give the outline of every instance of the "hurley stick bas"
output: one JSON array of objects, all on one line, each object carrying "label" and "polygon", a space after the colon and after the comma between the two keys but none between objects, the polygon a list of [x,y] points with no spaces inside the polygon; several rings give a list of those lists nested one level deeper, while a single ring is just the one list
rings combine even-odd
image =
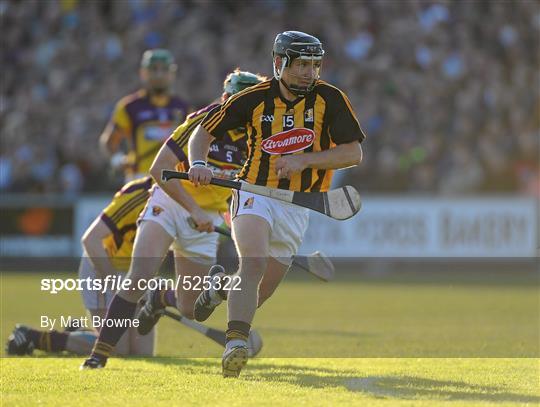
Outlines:
[{"label": "hurley stick bas", "polygon": [[[210,184],[219,186],[248,192],[295,204],[318,212],[337,220],[343,220],[348,219],[355,215],[361,209],[361,200],[358,192],[353,186],[346,186],[326,192],[298,192],[272,188],[235,181],[216,178],[212,178]],[[162,181],[167,181],[171,179],[180,179],[189,180],[188,173],[170,170],[162,170]]]}]

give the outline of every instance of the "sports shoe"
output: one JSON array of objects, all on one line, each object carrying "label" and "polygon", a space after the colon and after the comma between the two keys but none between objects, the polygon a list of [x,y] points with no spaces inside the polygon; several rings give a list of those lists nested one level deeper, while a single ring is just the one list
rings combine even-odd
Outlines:
[{"label": "sports shoe", "polygon": [[249,358],[253,358],[257,356],[260,352],[262,350],[263,344],[262,338],[260,334],[254,329],[251,329],[248,339],[247,343],[248,351],[248,356]]},{"label": "sports shoe", "polygon": [[242,369],[246,364],[248,360],[248,347],[245,345],[237,345],[225,350],[222,359],[222,367],[223,377],[238,377]]},{"label": "sports shoe", "polygon": [[65,332],[74,332],[84,330],[91,330],[90,328],[86,328],[76,327],[77,323],[76,324],[77,320],[75,319],[71,320],[71,318],[65,326],[64,331]]},{"label": "sports shoe", "polygon": [[[194,317],[197,321],[201,322],[206,321],[216,308],[223,300],[220,294],[217,293],[214,289],[210,288],[210,289],[203,290],[196,300],[194,307]],[[213,282],[216,279],[220,279],[224,276],[217,276],[217,274],[221,273],[225,276],[225,269],[220,265],[213,265],[210,269],[208,274]]]},{"label": "sports shoe", "polygon": [[165,308],[158,299],[159,294],[159,290],[148,290],[140,303],[144,303],[144,304],[139,311],[136,317],[139,321],[139,325],[136,329],[140,335],[147,335],[157,323],[163,314]]},{"label": "sports shoe", "polygon": [[105,367],[107,360],[105,359],[101,359],[94,356],[91,356],[83,362],[84,363],[80,366],[80,370],[100,369]]},{"label": "sports shoe", "polygon": [[6,353],[9,355],[18,355],[16,356],[30,355],[32,354],[35,346],[33,342],[29,338],[28,334],[29,328],[23,325],[17,324],[12,332],[8,338],[6,345]]}]

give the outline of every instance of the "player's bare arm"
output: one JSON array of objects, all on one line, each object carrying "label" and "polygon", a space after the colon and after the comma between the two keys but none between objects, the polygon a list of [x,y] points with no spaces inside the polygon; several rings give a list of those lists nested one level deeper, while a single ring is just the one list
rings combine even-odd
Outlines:
[{"label": "player's bare arm", "polygon": [[111,122],[107,124],[107,125],[100,137],[99,142],[102,152],[108,155],[111,155],[117,152],[119,148],[121,140],[126,137],[125,133],[121,129],[117,127]]},{"label": "player's bare arm", "polygon": [[329,169],[336,169],[345,168],[357,165],[362,161],[362,153],[361,144],[354,140],[353,142],[341,144],[328,150],[317,152],[307,153],[295,155],[290,155],[279,157],[276,161],[275,169],[280,178],[290,178],[291,174],[303,171],[306,168]]},{"label": "player's bare arm", "polygon": [[100,148],[104,155],[110,157],[111,161],[111,166],[114,168],[123,169],[130,165],[128,157],[120,151],[120,144],[122,140],[128,138],[124,131],[114,125],[113,122],[108,123],[99,140]]},{"label": "player's bare arm", "polygon": [[115,274],[117,272],[112,263],[109,255],[106,251],[103,245],[103,240],[113,232],[110,229],[99,216],[86,231],[81,240],[82,245],[87,254],[99,277],[103,278],[109,275]]},{"label": "player's bare arm", "polygon": [[196,186],[201,185],[207,185],[210,181],[212,177],[212,172],[210,168],[206,167],[206,161],[210,145],[215,138],[203,128],[200,124],[194,131],[190,137],[188,147],[188,156],[190,164],[190,168],[188,173],[190,181]]},{"label": "player's bare arm", "polygon": [[163,182],[161,179],[161,170],[175,168],[179,162],[176,156],[165,143],[158,153],[150,169],[150,173],[154,179],[165,192],[173,199],[186,209],[191,215],[197,226],[197,230],[201,232],[212,232],[214,227],[211,217],[204,211],[203,211],[190,194],[185,191],[180,182]]}]

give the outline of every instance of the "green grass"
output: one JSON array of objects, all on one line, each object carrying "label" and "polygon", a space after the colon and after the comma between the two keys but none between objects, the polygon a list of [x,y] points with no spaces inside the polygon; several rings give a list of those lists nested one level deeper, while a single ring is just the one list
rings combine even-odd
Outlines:
[{"label": "green grass", "polygon": [[212,405],[242,406],[247,405],[369,405],[380,406],[409,405],[432,406],[438,404],[457,406],[486,405],[495,402],[499,405],[537,405],[540,401],[538,385],[538,362],[531,359],[308,359],[260,359],[251,361],[239,380],[227,380],[220,378],[219,359],[192,359],[162,358],[142,360],[129,360],[113,359],[105,370],[78,372],[79,359],[69,358],[4,359],[2,363],[2,405],[119,405],[201,405],[203,401]]},{"label": "green grass", "polygon": [[[1,358],[2,405],[96,405],[200,405],[203,401],[217,405],[416,405],[427,406],[448,404],[454,406],[490,405],[538,405],[540,401],[540,361],[538,357],[539,299],[537,281],[455,280],[428,280],[419,276],[405,280],[389,279],[347,278],[327,285],[300,275],[283,284],[272,299],[259,310],[254,326],[262,334],[265,344],[261,357],[250,361],[239,380],[223,380],[220,375],[220,348],[205,338],[171,320],[162,320],[159,327],[157,357],[146,359],[112,359],[105,370],[78,372],[82,357],[47,357],[36,351],[36,357]],[[84,312],[78,293],[68,292],[52,295],[39,291],[39,281],[45,274],[3,273],[1,283],[0,333],[5,339],[16,322],[37,326],[41,314],[56,317],[63,315],[81,316]],[[222,306],[209,321],[210,326],[223,328],[226,311]]]}]

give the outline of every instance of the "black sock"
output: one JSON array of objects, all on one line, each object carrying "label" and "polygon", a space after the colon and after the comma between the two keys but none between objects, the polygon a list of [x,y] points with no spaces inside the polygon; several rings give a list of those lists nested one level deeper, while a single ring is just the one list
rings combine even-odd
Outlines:
[{"label": "black sock", "polygon": [[[94,345],[91,356],[101,359],[108,358],[119,340],[128,328],[128,324],[118,324],[122,326],[108,326],[106,325],[101,328],[98,339]],[[106,320],[114,320],[133,319],[137,304],[136,302],[130,302],[123,299],[117,294],[116,294],[111,302],[106,316]]]},{"label": "black sock", "polygon": [[248,340],[251,324],[241,321],[228,321],[228,328],[226,332],[226,343],[232,340],[239,339],[246,341]]},{"label": "black sock", "polygon": [[28,332],[29,339],[33,342],[35,348],[41,350],[49,352],[59,352],[65,350],[67,340],[69,336],[69,332],[59,332],[54,330],[49,332],[45,332],[32,329],[31,328]]}]

